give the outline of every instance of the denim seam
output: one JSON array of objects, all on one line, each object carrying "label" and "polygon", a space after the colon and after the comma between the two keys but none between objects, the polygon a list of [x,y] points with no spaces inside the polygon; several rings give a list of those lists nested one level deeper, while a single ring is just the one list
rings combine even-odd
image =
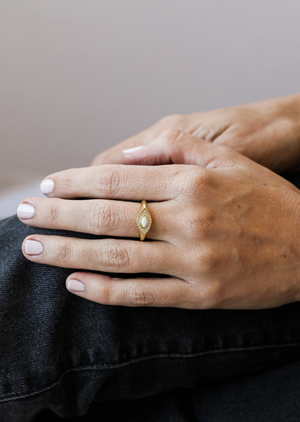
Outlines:
[{"label": "denim seam", "polygon": [[191,358],[214,354],[233,352],[237,352],[252,351],[275,348],[294,347],[300,346],[300,342],[298,343],[291,343],[270,345],[258,346],[243,347],[223,349],[217,349],[206,351],[188,354],[178,354],[176,353],[151,355],[139,358],[134,359],[117,364],[107,364],[90,366],[75,368],[68,369],[63,372],[58,380],[48,387],[31,393],[13,393],[14,398],[11,393],[5,395],[1,397],[3,397],[11,395],[11,397],[4,398],[0,399],[0,403],[27,398],[36,395],[43,393],[50,390],[58,385],[61,381],[63,377],[69,373],[93,370],[112,369],[116,369],[128,366],[132,364],[154,359],[173,358]]}]

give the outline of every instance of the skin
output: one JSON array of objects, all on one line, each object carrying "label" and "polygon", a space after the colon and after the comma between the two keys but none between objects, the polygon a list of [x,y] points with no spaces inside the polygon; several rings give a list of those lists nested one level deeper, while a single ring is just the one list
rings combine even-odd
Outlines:
[{"label": "skin", "polygon": [[[79,296],[103,304],[133,306],[162,306],[195,309],[253,309],[274,307],[299,300],[300,264],[299,230],[297,223],[300,212],[299,191],[291,184],[273,172],[247,158],[231,148],[204,141],[178,130],[171,129],[165,132],[142,148],[131,154],[121,153],[121,160],[127,165],[113,164],[64,171],[47,176],[54,181],[54,189],[48,198],[28,198],[21,202],[34,205],[35,216],[22,222],[37,227],[71,230],[108,236],[107,239],[93,240],[73,239],[56,236],[31,235],[23,242],[23,253],[29,261],[70,268],[103,271],[125,274],[147,272],[172,276],[168,278],[113,278],[92,273],[74,272],[65,283],[68,287],[70,279],[80,280],[85,286],[84,292],[72,292]],[[139,241],[135,221],[142,199],[146,199],[153,218],[153,224],[144,242]],[[43,253],[34,256],[26,254],[24,245],[27,240],[35,240],[43,243]],[[95,199],[73,201],[83,197]]]},{"label": "skin", "polygon": [[300,163],[300,94],[291,96],[259,102],[252,104],[193,114],[167,116],[148,129],[100,154],[94,160],[92,165],[113,164],[123,163],[122,150],[148,144],[168,129],[176,129],[213,143],[230,147],[256,162],[278,173],[297,167]]}]

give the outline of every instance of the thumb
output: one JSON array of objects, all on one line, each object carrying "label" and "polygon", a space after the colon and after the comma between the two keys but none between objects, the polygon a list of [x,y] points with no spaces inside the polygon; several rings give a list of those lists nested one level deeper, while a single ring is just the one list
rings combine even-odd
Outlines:
[{"label": "thumb", "polygon": [[122,151],[122,161],[124,164],[147,165],[182,164],[198,165],[202,167],[211,168],[232,166],[242,162],[246,159],[241,155],[232,149],[227,147],[210,143],[180,131],[172,129],[164,132],[158,137],[146,145]]}]

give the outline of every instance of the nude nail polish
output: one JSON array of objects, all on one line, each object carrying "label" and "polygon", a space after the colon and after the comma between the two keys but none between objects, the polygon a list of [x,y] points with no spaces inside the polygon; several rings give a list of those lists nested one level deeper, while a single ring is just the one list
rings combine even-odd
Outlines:
[{"label": "nude nail polish", "polygon": [[123,150],[123,153],[128,154],[133,153],[133,152],[138,150],[142,148],[143,148],[143,146],[140,146],[136,147],[128,149]]},{"label": "nude nail polish", "polygon": [[35,212],[35,210],[33,206],[32,205],[23,203],[18,206],[17,212],[17,216],[21,219],[30,219],[34,216]]},{"label": "nude nail polish", "polygon": [[32,240],[27,240],[25,243],[25,253],[29,255],[40,255],[43,251],[44,250],[43,245],[40,241]]},{"label": "nude nail polish", "polygon": [[73,293],[79,292],[83,292],[85,289],[85,284],[80,281],[72,278],[68,280],[67,285],[67,289],[71,292],[75,292]]},{"label": "nude nail polish", "polygon": [[52,192],[54,188],[54,181],[51,179],[45,179],[41,182],[40,186],[41,192],[46,195],[52,193]]}]

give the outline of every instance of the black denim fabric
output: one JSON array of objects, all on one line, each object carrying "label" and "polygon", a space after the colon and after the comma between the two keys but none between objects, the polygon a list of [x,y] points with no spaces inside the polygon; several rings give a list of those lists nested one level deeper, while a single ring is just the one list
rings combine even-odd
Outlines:
[{"label": "black denim fabric", "polygon": [[[21,244],[25,237],[33,233],[51,234],[91,238],[96,237],[75,233],[44,230],[31,228],[23,224],[14,216],[0,222],[0,422],[25,422],[33,420],[44,409],[50,409],[61,417],[73,417],[86,414],[92,401],[97,402],[98,420],[102,422],[215,421],[239,420],[251,422],[261,420],[252,410],[261,408],[265,415],[274,414],[268,421],[300,420],[298,397],[300,372],[300,303],[293,303],[275,309],[248,311],[214,310],[199,311],[168,308],[132,308],[95,304],[71,294],[65,289],[65,280],[72,270],[31,263],[24,258],[21,251]],[[277,405],[282,411],[273,412]],[[292,395],[286,394],[292,386]]]}]

